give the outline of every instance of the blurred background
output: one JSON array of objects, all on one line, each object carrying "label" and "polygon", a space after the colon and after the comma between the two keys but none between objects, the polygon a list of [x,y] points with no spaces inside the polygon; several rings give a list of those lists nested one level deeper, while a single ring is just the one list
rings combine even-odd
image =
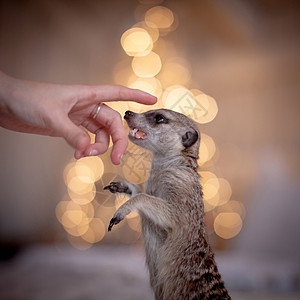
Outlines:
[{"label": "blurred background", "polygon": [[[10,75],[23,79],[68,84],[119,84],[144,90],[156,95],[159,100],[154,108],[165,107],[187,114],[197,123],[202,134],[199,163],[205,197],[206,221],[210,238],[222,276],[234,299],[299,299],[300,295],[300,192],[299,83],[300,73],[299,52],[300,6],[298,1],[270,0],[189,1],[121,0],[106,1],[86,0],[44,0],[10,1],[0,0],[0,69]],[[17,133],[0,128],[1,145],[0,216],[0,299],[153,299],[144,262],[138,215],[132,214],[108,234],[106,228],[113,213],[127,198],[110,194],[102,189],[111,181],[122,178],[140,184],[146,181],[152,155],[130,144],[120,166],[113,166],[107,153],[98,157],[73,160],[73,151],[62,139]],[[151,108],[129,102],[108,104],[122,114],[128,109],[140,112]]]}]

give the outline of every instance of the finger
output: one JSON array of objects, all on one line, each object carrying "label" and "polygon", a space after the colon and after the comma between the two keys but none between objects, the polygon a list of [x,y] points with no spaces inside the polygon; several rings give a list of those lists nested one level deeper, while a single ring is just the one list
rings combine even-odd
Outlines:
[{"label": "finger", "polygon": [[120,164],[121,162],[122,157],[126,150],[128,145],[128,141],[126,132],[123,126],[123,131],[121,136],[120,131],[118,135],[117,134],[113,134],[111,133],[113,144],[113,146],[111,154],[111,159],[114,164]]},{"label": "finger", "polygon": [[102,105],[101,109],[96,117],[96,121],[103,125],[107,130],[107,131],[111,136],[113,144],[111,155],[111,159],[114,164],[120,164],[121,158],[125,151],[128,145],[127,136],[122,120],[121,115],[117,112],[105,105]]},{"label": "finger", "polygon": [[106,129],[102,128],[103,129],[99,129],[96,133],[95,139],[95,143],[90,145],[85,152],[85,155],[92,156],[94,156],[102,154],[106,152],[109,146],[110,137]]},{"label": "finger", "polygon": [[157,99],[156,97],[150,94],[140,90],[135,89],[131,89],[123,86],[117,85],[109,85],[105,86],[95,86],[87,88],[90,94],[88,98],[94,103],[116,101],[131,101],[138,102],[142,104],[150,105],[156,103]]},{"label": "finger", "polygon": [[85,156],[83,151],[76,150],[74,153],[74,157],[75,159],[79,159]]},{"label": "finger", "polygon": [[108,131],[107,130],[103,125],[98,123],[95,119],[87,118],[82,124],[82,126],[92,133],[95,134],[95,142],[88,147],[82,155],[84,156],[97,155],[102,154],[107,151],[109,144],[110,140],[110,136]]},{"label": "finger", "polygon": [[62,137],[74,148],[79,151],[84,151],[90,143],[90,139],[89,135],[77,126],[71,121],[66,113],[62,110],[56,109],[46,121],[48,127],[53,129],[57,135]]}]

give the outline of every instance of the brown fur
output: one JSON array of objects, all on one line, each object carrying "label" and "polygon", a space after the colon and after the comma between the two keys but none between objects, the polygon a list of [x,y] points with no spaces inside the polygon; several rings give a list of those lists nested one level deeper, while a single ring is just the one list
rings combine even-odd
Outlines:
[{"label": "brown fur", "polygon": [[[231,299],[225,287],[217,268],[212,250],[207,241],[207,236],[204,221],[204,207],[202,197],[202,189],[199,181],[198,166],[197,162],[200,142],[200,135],[196,126],[190,119],[183,115],[169,110],[155,110],[140,114],[127,112],[125,118],[130,128],[137,128],[147,134],[146,139],[129,138],[136,144],[153,152],[153,158],[151,172],[146,187],[146,193],[141,193],[136,185],[125,182],[111,183],[107,188],[113,192],[125,192],[131,195],[130,199],[118,209],[110,223],[109,230],[132,211],[137,210],[141,218],[142,233],[146,255],[146,260],[150,275],[150,282],[155,294],[155,299]],[[156,123],[157,115],[164,117],[163,121]]]}]

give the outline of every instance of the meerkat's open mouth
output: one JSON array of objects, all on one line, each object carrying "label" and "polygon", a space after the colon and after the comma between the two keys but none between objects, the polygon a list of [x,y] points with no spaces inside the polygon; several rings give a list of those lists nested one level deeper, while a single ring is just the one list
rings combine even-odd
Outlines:
[{"label": "meerkat's open mouth", "polygon": [[144,139],[146,137],[146,133],[136,128],[130,128],[129,133],[130,137],[132,137],[136,139]]}]

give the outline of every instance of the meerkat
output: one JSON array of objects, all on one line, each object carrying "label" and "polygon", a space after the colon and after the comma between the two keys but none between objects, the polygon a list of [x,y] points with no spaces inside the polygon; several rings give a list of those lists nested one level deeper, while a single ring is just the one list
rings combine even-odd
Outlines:
[{"label": "meerkat", "polygon": [[146,261],[150,275],[150,281],[156,300],[199,299],[231,299],[224,285],[214,259],[214,255],[208,241],[204,220],[204,207],[197,162],[200,142],[200,134],[196,125],[193,121],[184,115],[167,109],[160,109],[138,114],[130,111],[126,112],[124,117],[130,129],[129,138],[133,143],[152,152],[153,156],[151,171],[146,184],[145,192],[141,192],[139,186],[134,184],[123,181],[111,183],[104,188],[113,193],[124,193],[130,195],[130,199],[117,210],[109,224],[108,231],[115,225],[124,219],[126,215],[133,211],[137,211],[141,219],[142,234],[146,256]]}]

